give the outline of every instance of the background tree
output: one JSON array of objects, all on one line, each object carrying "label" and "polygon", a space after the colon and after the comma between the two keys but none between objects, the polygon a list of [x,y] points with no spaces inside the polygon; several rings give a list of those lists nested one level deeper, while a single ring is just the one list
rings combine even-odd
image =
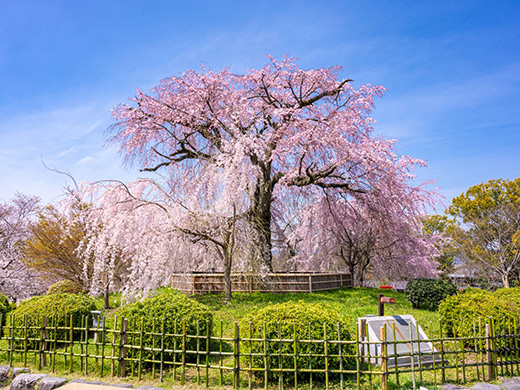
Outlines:
[{"label": "background tree", "polygon": [[28,237],[31,220],[34,216],[39,202],[39,198],[32,196],[16,193],[14,197],[9,201],[0,203],[0,292],[17,300],[45,291],[48,286],[40,280],[37,274],[29,269],[21,260],[21,246],[24,240]]},{"label": "background tree", "polygon": [[[220,216],[232,216],[236,197],[241,197],[251,229],[250,239],[256,252],[251,254],[265,271],[272,271],[273,226],[282,226],[275,219],[283,204],[299,194],[312,201],[320,191],[339,191],[351,197],[375,192],[382,198],[393,199],[393,189],[389,184],[407,185],[412,167],[424,164],[420,160],[396,156],[393,141],[374,137],[370,115],[374,97],[382,95],[383,87],[363,86],[356,90],[350,85],[351,79],[338,79],[339,67],[300,70],[290,57],[279,62],[271,57],[269,63],[259,70],[251,69],[244,75],[235,75],[226,70],[215,72],[204,70],[200,73],[188,71],[178,77],[167,78],[148,93],[138,91],[132,105],[122,104],[113,111],[117,122],[113,129],[115,133],[108,143],[118,145],[126,162],[139,165],[143,171],[164,171],[169,187],[190,211],[216,210]],[[371,208],[385,207],[384,203],[376,202]]]},{"label": "background tree", "polygon": [[431,198],[431,194],[418,188],[402,188],[409,193],[402,193],[396,188],[393,202],[386,201],[386,208],[370,208],[377,200],[364,201],[363,196],[355,200],[339,196],[323,196],[320,201],[313,203],[303,210],[301,224],[292,235],[292,240],[298,242],[299,253],[294,259],[304,267],[312,269],[318,268],[328,270],[332,268],[347,269],[353,277],[354,285],[362,286],[367,273],[370,272],[376,280],[405,280],[415,277],[436,276],[436,266],[434,258],[438,251],[435,246],[436,237],[432,236],[424,237],[421,233],[421,221],[425,206]]},{"label": "background tree", "polygon": [[126,184],[119,182],[86,184],[72,196],[87,199],[92,206],[88,221],[89,231],[81,245],[81,252],[87,262],[93,259],[93,271],[91,281],[91,291],[98,289],[121,289],[132,294],[156,288],[169,283],[172,272],[195,271],[199,269],[205,270],[213,268],[224,272],[226,299],[231,298],[231,271],[233,267],[243,268],[243,264],[234,261],[245,259],[244,253],[249,251],[242,246],[248,242],[242,238],[247,236],[247,216],[235,212],[230,216],[223,216],[215,212],[195,213],[176,201],[172,194],[168,194],[154,181],[142,179]]},{"label": "background tree", "polygon": [[38,211],[36,221],[29,226],[29,237],[24,241],[23,250],[23,260],[26,265],[35,270],[52,283],[63,279],[73,281],[82,287],[86,292],[89,288],[89,277],[92,273],[92,261],[85,263],[77,249],[86,235],[86,216],[88,212],[88,206],[76,201],[68,214],[63,213],[55,206],[49,204]]},{"label": "background tree", "polygon": [[498,179],[473,186],[468,191],[453,199],[452,204],[447,211],[450,215],[458,218],[461,223],[460,228],[456,229],[452,235],[457,247],[467,259],[471,259],[492,272],[496,272],[501,277],[504,287],[509,287],[509,279],[512,272],[520,261],[520,178],[512,180]]}]

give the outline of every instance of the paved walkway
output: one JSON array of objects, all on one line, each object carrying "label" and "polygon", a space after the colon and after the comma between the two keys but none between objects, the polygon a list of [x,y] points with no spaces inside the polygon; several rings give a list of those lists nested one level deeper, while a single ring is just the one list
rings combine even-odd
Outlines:
[{"label": "paved walkway", "polygon": [[450,384],[442,386],[445,390],[460,390],[464,389],[479,390],[520,390],[520,377],[513,378],[509,378],[504,380],[498,385],[486,383],[478,383],[470,387],[464,387],[456,385],[452,385]]}]

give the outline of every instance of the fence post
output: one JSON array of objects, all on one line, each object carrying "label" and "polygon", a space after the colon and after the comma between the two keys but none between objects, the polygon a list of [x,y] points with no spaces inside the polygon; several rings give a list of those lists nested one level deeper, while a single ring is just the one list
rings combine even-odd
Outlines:
[{"label": "fence post", "polygon": [[27,367],[27,362],[28,344],[28,329],[27,316],[25,313],[24,318],[24,367]]},{"label": "fence post", "polygon": [[493,358],[492,343],[491,336],[490,323],[486,324],[486,344],[487,356],[488,376],[488,380],[490,381],[494,379],[494,373]]},{"label": "fence post", "polygon": [[387,365],[386,354],[387,356],[386,345],[387,338],[386,331],[386,325],[383,325],[380,329],[381,351],[381,357],[382,365],[381,363],[382,377],[382,390],[387,390],[388,388]]},{"label": "fence post", "polygon": [[233,366],[234,366],[233,388],[238,389],[240,385],[240,332],[238,322],[235,322],[234,325],[234,362]]},{"label": "fence post", "polygon": [[[138,369],[138,379],[141,380],[142,375],[141,371],[142,371],[143,351],[143,346],[144,326],[144,317],[141,318],[140,338],[139,358]],[[152,333],[152,341],[154,336]],[[153,360],[155,360],[154,357]]]},{"label": "fence post", "polygon": [[127,349],[125,345],[127,344],[128,319],[124,318],[123,321],[122,325],[122,329],[120,337],[121,337],[120,352],[120,377],[123,378],[126,376],[126,363]]},{"label": "fence post", "polygon": [[210,352],[210,343],[211,345],[210,338],[210,324],[209,320],[206,320],[206,360],[205,365],[206,363],[205,372],[205,387],[208,388],[209,386],[209,370],[210,362],[209,364]]},{"label": "fence post", "polygon": [[325,378],[326,390],[329,390],[329,367],[328,342],[327,329],[327,325],[324,321],[323,326],[323,339],[324,345],[325,365]]},{"label": "fence post", "polygon": [[11,335],[10,339],[9,358],[9,366],[12,367],[13,362],[13,358],[15,347],[15,321],[15,317],[12,313],[9,318],[10,320],[10,332],[11,330],[10,337]]},{"label": "fence post", "polygon": [[[46,339],[47,339],[47,335],[48,317],[44,315],[43,321],[43,325],[41,331],[41,342],[40,346],[41,360],[41,364],[44,368],[46,365],[46,356],[45,352],[47,348],[47,344]],[[39,369],[41,368],[40,366]]]},{"label": "fence post", "polygon": [[69,369],[69,373],[73,373],[73,355],[74,357],[73,350],[74,341],[73,334],[73,325],[74,325],[73,321],[73,317],[74,316],[70,315],[69,320],[69,342],[70,350]]},{"label": "fence post", "polygon": [[186,330],[186,321],[187,320],[183,319],[182,324],[182,346],[181,367],[181,385],[184,386],[185,384],[186,361],[186,359],[187,339]]}]

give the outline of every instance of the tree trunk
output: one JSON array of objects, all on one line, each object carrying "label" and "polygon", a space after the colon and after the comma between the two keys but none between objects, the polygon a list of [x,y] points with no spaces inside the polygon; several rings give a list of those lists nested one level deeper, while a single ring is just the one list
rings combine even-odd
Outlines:
[{"label": "tree trunk", "polygon": [[351,262],[348,264],[350,275],[351,273],[352,287],[356,287],[357,285],[355,271],[355,264]]},{"label": "tree trunk", "polygon": [[106,310],[110,309],[109,296],[109,287],[107,286],[103,294],[104,300],[104,309]]},{"label": "tree trunk", "polygon": [[508,288],[510,287],[508,275],[509,274],[505,273],[501,275],[502,279],[503,286],[504,288]]},{"label": "tree trunk", "polygon": [[225,296],[225,300],[228,301],[232,298],[232,290],[231,271],[231,267],[228,261],[226,259],[224,269],[224,280],[225,284],[224,288]]},{"label": "tree trunk", "polygon": [[250,222],[254,232],[252,254],[254,258],[259,257],[260,265],[265,267],[268,272],[273,272],[272,255],[271,228],[271,217],[272,187],[269,181],[267,173],[258,180],[249,217]]},{"label": "tree trunk", "polygon": [[363,270],[360,269],[358,275],[358,281],[357,286],[359,287],[363,287],[364,281],[364,274]]}]

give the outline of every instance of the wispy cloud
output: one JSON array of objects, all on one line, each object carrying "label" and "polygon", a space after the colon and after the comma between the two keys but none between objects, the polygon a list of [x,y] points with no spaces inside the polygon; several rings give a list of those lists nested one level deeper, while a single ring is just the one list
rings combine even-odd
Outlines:
[{"label": "wispy cloud", "polygon": [[105,106],[101,104],[86,104],[82,106],[62,107],[52,111],[33,113],[26,116],[17,116],[0,123],[0,174],[5,184],[0,187],[0,198],[9,198],[16,190],[42,196],[46,202],[61,194],[61,189],[67,182],[67,178],[44,167],[70,172],[77,180],[94,181],[103,178],[129,176],[122,168],[119,159],[114,149],[104,149],[104,131],[110,123],[111,119]]}]

